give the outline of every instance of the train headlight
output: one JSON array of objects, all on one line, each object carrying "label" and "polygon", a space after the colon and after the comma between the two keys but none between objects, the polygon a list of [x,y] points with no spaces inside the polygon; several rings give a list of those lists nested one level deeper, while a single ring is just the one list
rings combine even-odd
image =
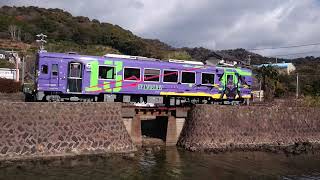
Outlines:
[{"label": "train headlight", "polygon": [[91,71],[91,64],[89,63],[87,64],[86,65],[86,71]]}]

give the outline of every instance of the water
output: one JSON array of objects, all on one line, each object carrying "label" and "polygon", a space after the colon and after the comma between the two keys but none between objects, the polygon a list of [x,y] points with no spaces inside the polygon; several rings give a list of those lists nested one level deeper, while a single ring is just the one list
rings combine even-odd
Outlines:
[{"label": "water", "polygon": [[133,157],[111,156],[103,158],[99,157],[83,157],[71,160],[59,160],[43,162],[31,162],[15,165],[2,166],[0,170],[0,178],[5,180],[14,179],[32,180],[35,179],[45,179],[49,180],[54,179],[83,180],[90,179],[90,180],[113,179],[150,179],[154,180],[159,179],[225,179],[298,179],[320,179],[320,155],[314,155],[286,156],[282,154],[277,154],[258,152],[240,152],[220,154],[216,154],[194,153],[174,148],[167,148],[166,150],[152,151],[141,151]]}]

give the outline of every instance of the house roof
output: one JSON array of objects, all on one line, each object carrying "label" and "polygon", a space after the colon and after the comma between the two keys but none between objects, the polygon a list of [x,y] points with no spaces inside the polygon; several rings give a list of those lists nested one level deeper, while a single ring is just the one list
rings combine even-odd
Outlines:
[{"label": "house roof", "polygon": [[265,64],[257,65],[257,67],[268,66],[276,67],[283,68],[288,68],[290,66],[295,66],[291,63],[274,63],[272,64]]}]

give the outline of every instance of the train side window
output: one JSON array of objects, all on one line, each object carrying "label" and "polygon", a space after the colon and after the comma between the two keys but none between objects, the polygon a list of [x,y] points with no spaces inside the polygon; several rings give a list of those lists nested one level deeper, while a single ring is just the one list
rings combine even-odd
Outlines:
[{"label": "train side window", "polygon": [[115,67],[109,66],[99,66],[99,76],[98,74],[99,79],[115,79]]},{"label": "train side window", "polygon": [[164,70],[163,77],[163,82],[168,83],[178,83],[178,71],[166,70]]},{"label": "train side window", "polygon": [[76,78],[81,78],[82,76],[82,68],[80,63],[72,63],[70,64],[69,77]]},{"label": "train side window", "polygon": [[58,72],[59,72],[58,68],[58,64],[52,64],[52,68],[51,73],[52,71],[52,76],[58,76]]},{"label": "train side window", "polygon": [[42,65],[41,68],[41,74],[48,74],[48,66],[46,65]]},{"label": "train side window", "polygon": [[215,74],[209,73],[202,73],[202,84],[209,85],[215,84],[214,83]]},{"label": "train side window", "polygon": [[195,82],[196,73],[194,72],[182,72],[182,78],[181,83],[192,84],[196,83]]},{"label": "train side window", "polygon": [[159,82],[160,80],[160,70],[158,69],[145,69],[144,72],[144,81],[149,82]]},{"label": "train side window", "polygon": [[124,68],[124,80],[131,81],[140,81],[140,68]]}]

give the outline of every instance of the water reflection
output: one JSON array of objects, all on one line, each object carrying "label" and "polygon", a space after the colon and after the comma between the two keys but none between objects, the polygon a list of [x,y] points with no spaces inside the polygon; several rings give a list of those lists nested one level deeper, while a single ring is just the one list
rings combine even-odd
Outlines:
[{"label": "water reflection", "polygon": [[126,156],[88,157],[83,157],[65,160],[26,162],[13,165],[1,164],[0,175],[0,179],[74,179],[78,180],[87,179],[154,179],[152,180],[161,179],[320,179],[320,155],[304,155],[287,157],[281,154],[274,154],[258,152],[242,152],[218,154],[193,153],[173,148],[168,148],[165,150],[141,151],[133,157]]}]

